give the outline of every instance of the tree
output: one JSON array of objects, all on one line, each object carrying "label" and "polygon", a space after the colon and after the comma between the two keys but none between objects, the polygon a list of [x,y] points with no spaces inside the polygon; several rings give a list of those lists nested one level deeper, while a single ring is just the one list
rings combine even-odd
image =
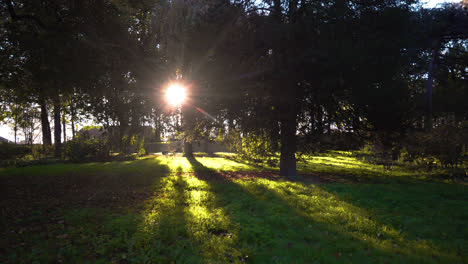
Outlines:
[{"label": "tree", "polygon": [[445,49],[447,45],[452,42],[464,39],[468,39],[468,30],[466,26],[468,22],[468,10],[463,7],[462,3],[450,3],[442,5],[442,8],[437,8],[429,10],[421,10],[422,16],[421,20],[422,29],[429,37],[429,46],[430,54],[429,58],[426,88],[425,113],[425,130],[432,130],[433,110],[433,101],[432,97],[433,93],[434,75],[440,57],[441,49]]}]

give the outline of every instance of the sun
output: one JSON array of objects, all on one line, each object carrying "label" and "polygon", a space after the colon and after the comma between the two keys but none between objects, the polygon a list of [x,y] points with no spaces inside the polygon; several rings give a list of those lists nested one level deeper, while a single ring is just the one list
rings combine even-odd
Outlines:
[{"label": "sun", "polygon": [[186,91],[184,87],[182,85],[178,84],[170,84],[165,93],[166,98],[167,102],[173,106],[177,106],[182,104],[185,101],[186,97]]}]

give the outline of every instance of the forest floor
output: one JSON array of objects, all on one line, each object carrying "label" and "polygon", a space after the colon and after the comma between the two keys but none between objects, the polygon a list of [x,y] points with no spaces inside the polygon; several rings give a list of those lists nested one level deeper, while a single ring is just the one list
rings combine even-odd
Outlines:
[{"label": "forest floor", "polygon": [[409,165],[396,164],[390,172],[347,152],[335,152],[302,159],[298,164],[300,177],[292,180],[279,177],[277,169],[265,163],[249,163],[233,155],[221,153],[213,157],[201,156],[189,159],[179,156],[146,156],[133,161],[76,164],[64,163],[16,168],[0,169],[0,263],[11,263],[245,263],[468,263],[468,184],[442,179],[443,171],[426,172]]}]

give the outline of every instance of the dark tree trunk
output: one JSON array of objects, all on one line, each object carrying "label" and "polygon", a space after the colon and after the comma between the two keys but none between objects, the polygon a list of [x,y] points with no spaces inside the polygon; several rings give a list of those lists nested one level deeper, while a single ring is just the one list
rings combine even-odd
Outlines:
[{"label": "dark tree trunk", "polygon": [[296,177],[297,175],[295,154],[296,150],[296,127],[297,123],[296,118],[292,110],[289,115],[285,116],[281,123],[281,145],[280,168],[280,177]]},{"label": "dark tree trunk", "polygon": [[[298,93],[298,79],[295,75],[295,71],[285,71],[285,67],[287,68],[294,63],[292,58],[297,58],[298,54],[297,50],[293,48],[288,48],[284,49],[284,45],[280,40],[274,48],[277,53],[275,55],[274,70],[277,74],[278,82],[274,85],[279,85],[274,89],[278,92],[275,96],[279,96],[280,104],[280,118],[281,123],[280,130],[281,135],[280,176],[293,178],[297,176],[296,161],[295,155],[296,149],[296,135],[298,107],[297,103]],[[288,3],[288,24],[295,24],[297,15],[298,0],[290,0]],[[272,14],[275,20],[278,24],[282,24],[282,9],[283,11],[282,1],[273,0],[273,10]],[[297,42],[295,32],[291,30],[285,33],[285,37],[288,43],[289,47],[294,47]],[[284,89],[292,84],[292,89]]]},{"label": "dark tree trunk", "polygon": [[40,98],[41,118],[41,123],[42,131],[43,145],[46,146],[50,146],[52,142],[51,137],[51,131],[48,116],[47,106],[44,98]]},{"label": "dark tree trunk", "polygon": [[72,140],[75,136],[75,126],[73,116],[71,119],[71,123],[72,135]]},{"label": "dark tree trunk", "polygon": [[192,142],[186,141],[184,141],[184,156],[187,157],[193,157],[193,146]]},{"label": "dark tree trunk", "polygon": [[297,148],[296,143],[297,116],[298,112],[298,107],[296,103],[297,89],[298,87],[293,86],[293,89],[285,90],[282,96],[283,100],[280,108],[281,112],[280,117],[281,124],[280,127],[281,138],[280,171],[280,177],[286,177],[293,178],[297,176],[296,162],[295,153]]},{"label": "dark tree trunk", "polygon": [[428,131],[430,131],[431,130],[433,126],[432,121],[432,95],[433,85],[434,71],[436,67],[436,62],[438,55],[439,46],[438,41],[436,44],[435,42],[432,52],[430,62],[429,61],[428,76],[426,86],[426,94],[425,115],[425,120],[424,129]]},{"label": "dark tree trunk", "polygon": [[183,121],[182,121],[184,132],[184,156],[189,157],[193,157],[193,150],[192,143],[195,138],[194,130],[195,128],[195,112],[193,106],[186,106],[182,108],[182,117]]},{"label": "dark tree trunk", "polygon": [[66,139],[66,124],[65,111],[65,107],[62,115],[63,134],[63,142],[64,142],[68,141]]},{"label": "dark tree trunk", "polygon": [[70,116],[71,122],[72,138],[73,140],[75,137],[75,122],[76,114],[73,99],[73,97],[71,97],[70,104]]},{"label": "dark tree trunk", "polygon": [[58,94],[57,93],[54,97],[53,101],[54,107],[54,137],[55,151],[55,155],[58,159],[61,155],[61,123],[60,125],[61,119],[61,111],[60,98]]},{"label": "dark tree trunk", "polygon": [[159,114],[156,114],[154,119],[155,125],[155,141],[160,142],[161,140],[161,123]]},{"label": "dark tree trunk", "polygon": [[[130,152],[130,149],[128,149],[128,142],[124,142],[124,137],[127,136],[131,136],[129,135],[128,135],[129,119],[128,115],[123,111],[123,107],[118,113],[117,118],[119,122],[118,133],[118,143],[120,150],[120,152],[127,154],[127,152]],[[126,140],[130,140],[129,138]]]}]

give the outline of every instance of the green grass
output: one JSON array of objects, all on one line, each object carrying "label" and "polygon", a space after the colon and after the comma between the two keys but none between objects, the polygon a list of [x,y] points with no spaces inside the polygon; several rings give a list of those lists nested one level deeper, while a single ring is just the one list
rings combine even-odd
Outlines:
[{"label": "green grass", "polygon": [[[467,263],[468,233],[468,187],[462,183],[435,182],[424,179],[428,174],[401,165],[390,171],[385,171],[378,166],[366,163],[346,153],[336,153],[307,158],[297,164],[303,176],[302,181],[289,181],[275,177],[276,168],[251,164],[234,156],[185,158],[181,157],[153,157],[125,162],[74,164],[59,164],[0,170],[1,212],[0,263],[60,262],[71,263],[341,263]],[[321,184],[310,184],[311,177],[323,177]],[[338,179],[353,179],[346,184]],[[418,180],[401,181],[404,177]]]}]

